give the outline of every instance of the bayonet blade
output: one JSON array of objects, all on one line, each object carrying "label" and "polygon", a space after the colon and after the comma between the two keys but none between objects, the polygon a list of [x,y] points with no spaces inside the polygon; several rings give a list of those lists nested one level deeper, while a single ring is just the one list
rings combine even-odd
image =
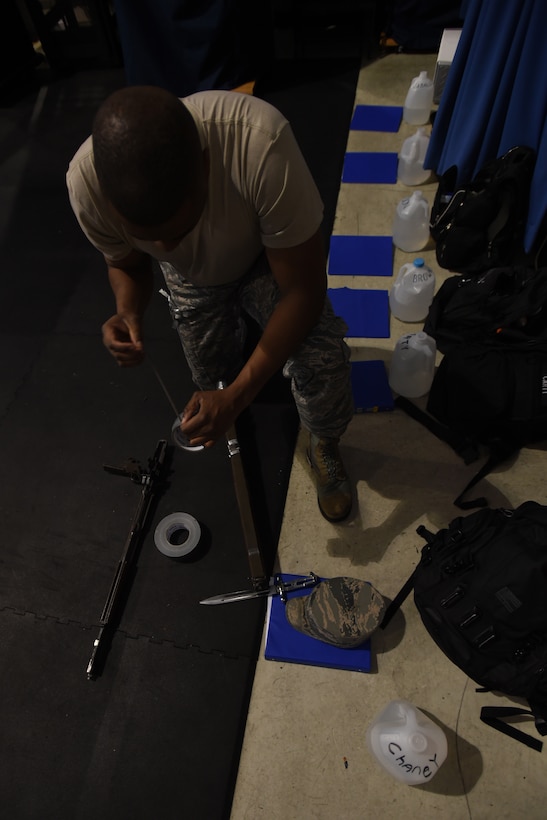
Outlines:
[{"label": "bayonet blade", "polygon": [[250,599],[268,597],[277,594],[277,589],[274,585],[264,590],[244,590],[228,593],[216,595],[202,600],[198,603],[206,605],[215,605]]},{"label": "bayonet blade", "polygon": [[320,580],[318,576],[311,571],[309,575],[288,583],[284,583],[280,575],[276,575],[269,587],[259,590],[243,590],[216,595],[202,600],[198,603],[205,605],[216,605],[245,600],[268,597],[279,595],[284,602],[286,599],[286,593],[315,586]]}]

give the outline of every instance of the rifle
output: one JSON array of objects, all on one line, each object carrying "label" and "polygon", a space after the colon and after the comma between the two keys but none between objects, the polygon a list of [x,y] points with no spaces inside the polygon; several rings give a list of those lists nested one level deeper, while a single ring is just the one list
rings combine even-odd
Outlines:
[{"label": "rifle", "polygon": [[[235,424],[232,424],[225,435],[228,453],[231,465],[235,492],[249,565],[251,582],[254,590],[262,590],[268,587],[268,579],[266,575],[253,515],[244,468],[241,458],[240,446],[237,436]],[[225,389],[226,383],[220,380],[217,385],[218,390]]]},{"label": "rifle", "polygon": [[120,559],[101,615],[98,635],[94,642],[92,655],[87,666],[87,679],[94,679],[102,670],[115,625],[115,619],[120,613],[121,608],[120,603],[122,595],[126,590],[128,581],[136,556],[137,548],[142,536],[147,516],[158,488],[166,462],[167,444],[166,440],[159,440],[152,458],[148,460],[148,471],[143,471],[137,461],[130,459],[121,467],[103,465],[104,469],[110,473],[127,477],[142,487],[140,499],[132,521],[131,528]]},{"label": "rifle", "polygon": [[265,571],[254,521],[244,469],[241,459],[240,447],[236,432],[235,425],[232,425],[226,433],[226,442],[231,465],[235,492],[249,565],[251,582],[254,590],[261,590],[267,588],[268,580]]}]

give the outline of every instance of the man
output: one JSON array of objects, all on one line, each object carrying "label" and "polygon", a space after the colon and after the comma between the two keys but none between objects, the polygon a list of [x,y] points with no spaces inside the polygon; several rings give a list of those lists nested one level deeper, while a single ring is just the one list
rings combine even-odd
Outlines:
[{"label": "man", "polygon": [[[169,291],[169,302],[197,391],[191,397],[182,414],[181,429],[193,445],[212,446],[280,367],[290,383],[303,427],[310,432],[309,457],[316,481],[320,511],[331,522],[346,519],[351,509],[351,493],[337,445],[353,413],[349,374],[349,351],[343,339],[347,325],[334,315],[326,294],[325,253],[321,236],[322,202],[287,121],[272,106],[249,95],[226,91],[204,91],[182,99],[150,85],[119,90],[107,99],[96,114],[92,135],[77,151],[66,176],[72,206],[85,235],[105,257],[117,312],[103,324],[103,341],[120,366],[135,366],[144,358],[143,317],[153,286],[151,259],[158,260]],[[262,327],[262,335],[246,362],[242,359],[245,311]],[[215,389],[220,380],[228,385],[223,391]]]}]

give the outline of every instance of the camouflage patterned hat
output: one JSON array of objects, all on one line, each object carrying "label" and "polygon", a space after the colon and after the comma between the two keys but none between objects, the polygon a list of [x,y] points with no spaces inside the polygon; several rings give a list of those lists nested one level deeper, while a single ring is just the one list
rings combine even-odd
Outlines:
[{"label": "camouflage patterned hat", "polygon": [[286,616],[290,624],[300,632],[330,644],[343,648],[352,648],[361,644],[371,635],[381,622],[386,606],[384,599],[372,585],[364,581],[347,577],[337,577],[320,582],[309,595],[290,598],[285,605]]}]

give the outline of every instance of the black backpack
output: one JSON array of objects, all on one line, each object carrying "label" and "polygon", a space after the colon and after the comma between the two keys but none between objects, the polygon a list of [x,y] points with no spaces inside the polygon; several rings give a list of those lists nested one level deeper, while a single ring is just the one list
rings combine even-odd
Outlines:
[{"label": "black backpack", "polygon": [[514,456],[521,447],[547,439],[547,269],[500,268],[491,270],[477,278],[456,276],[446,280],[435,296],[423,329],[435,339],[443,357],[436,371],[426,405],[426,413],[404,397],[397,398],[396,404],[446,442],[469,464],[478,459],[483,449],[488,451],[488,459],[454,502],[461,510],[487,505],[484,497],[464,502],[467,492],[501,463]]},{"label": "black backpack", "polygon": [[515,146],[502,156],[488,162],[469,183],[456,185],[459,174],[457,166],[450,167],[440,178],[430,217],[430,232],[436,243],[436,257],[439,265],[448,270],[464,273],[477,273],[499,265],[516,263],[523,254],[523,239],[528,211],[530,188],[535,162],[535,151],[527,146]]},{"label": "black backpack", "polygon": [[497,343],[501,338],[505,342],[527,342],[534,339],[547,338],[547,268],[536,269],[529,266],[504,266],[490,269],[477,276],[463,275],[451,276],[444,281],[435,295],[429,309],[423,330],[436,340],[437,349],[445,354],[454,348],[465,343]]},{"label": "black backpack", "polygon": [[515,707],[483,707],[481,720],[541,751],[541,743],[500,720],[518,714],[533,714],[538,732],[547,735],[547,508],[533,501],[527,501],[514,510],[484,509],[453,520],[448,527],[433,534],[421,526],[417,531],[427,542],[422,550],[421,559],[410,578],[388,608],[381,626],[385,628],[410,591],[414,589],[414,601],[427,631],[448,658],[484,689],[528,700],[531,713]]}]

